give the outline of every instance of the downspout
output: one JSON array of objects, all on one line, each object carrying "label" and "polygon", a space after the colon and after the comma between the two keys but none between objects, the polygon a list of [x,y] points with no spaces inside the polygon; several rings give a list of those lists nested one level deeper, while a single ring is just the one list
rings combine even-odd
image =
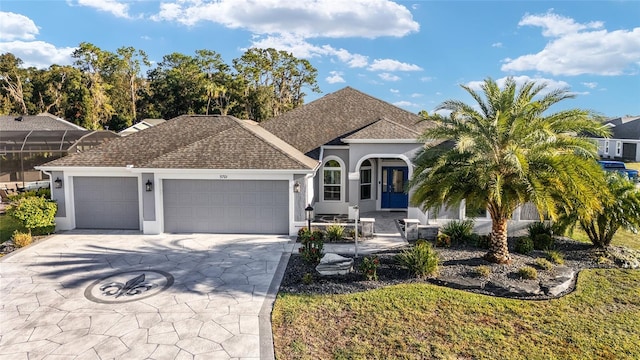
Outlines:
[{"label": "downspout", "polygon": [[49,182],[50,196],[50,200],[53,200],[53,193],[52,189],[53,189],[52,179],[52,175],[51,173],[44,170],[39,170],[43,173],[48,176],[49,176]]}]

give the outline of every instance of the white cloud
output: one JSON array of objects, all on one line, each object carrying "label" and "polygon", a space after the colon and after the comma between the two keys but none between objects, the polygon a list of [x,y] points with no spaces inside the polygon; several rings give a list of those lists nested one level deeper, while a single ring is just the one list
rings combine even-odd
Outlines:
[{"label": "white cloud", "polygon": [[567,75],[572,76],[584,74],[609,75],[621,75],[627,73],[634,73],[640,70],[640,27],[629,30],[621,30],[609,31],[603,28],[603,22],[592,22],[585,24],[576,23],[573,19],[564,17],[553,13],[549,13],[542,15],[525,15],[518,25],[538,26],[542,28],[542,35],[551,39],[541,51],[535,54],[527,54],[514,59],[506,58],[501,68],[504,71],[525,71],[530,70],[539,71],[556,75]]},{"label": "white cloud", "polygon": [[497,48],[502,48],[503,46],[504,45],[500,42],[495,42],[497,43],[494,43],[490,46]]},{"label": "white cloud", "polygon": [[394,102],[393,105],[400,107],[411,107],[416,108],[420,107],[419,105],[408,101],[397,101],[399,102]]},{"label": "white cloud", "polygon": [[150,18],[157,21],[173,21],[191,26],[203,21],[214,22],[233,29],[244,29],[257,34],[275,34],[292,33],[305,38],[324,37],[336,38],[355,37],[374,38],[382,36],[401,37],[419,30],[419,24],[413,20],[412,14],[406,7],[389,0],[352,0],[348,1],[332,0],[299,1],[281,0],[257,1],[253,0],[176,0],[160,4],[160,11]]},{"label": "white cloud", "polygon": [[[532,81],[538,84],[546,84],[546,88],[539,93],[539,95],[543,95],[547,94],[552,91],[559,89],[569,89],[569,84],[563,81],[558,81],[550,79],[536,77],[532,78],[528,76],[514,76],[513,79],[518,87],[528,81]],[[467,86],[476,91],[481,91],[481,87],[484,83],[484,81],[471,81],[466,84]],[[497,85],[502,88],[505,84],[508,77],[504,77],[496,80]]]},{"label": "white cloud", "polygon": [[272,48],[288,52],[299,58],[311,58],[321,56],[333,56],[342,62],[346,63],[349,67],[356,68],[361,68],[367,66],[368,62],[368,57],[360,54],[355,54],[343,49],[336,49],[329,45],[316,46],[312,44],[303,38],[292,34],[281,34],[283,35],[260,37],[262,36],[255,36],[252,42],[252,47],[263,48]]},{"label": "white cloud", "polygon": [[597,87],[598,83],[594,82],[582,82],[581,84],[588,88],[593,89]]},{"label": "white cloud", "polygon": [[394,82],[395,81],[399,81],[401,78],[398,76],[388,73],[381,73],[377,75],[382,79],[382,80]]},{"label": "white cloud", "polygon": [[39,32],[38,28],[31,19],[23,15],[10,12],[0,12],[0,40],[10,41],[19,39],[26,40],[33,40]]},{"label": "white cloud", "polygon": [[129,4],[115,0],[77,0],[78,5],[94,8],[100,11],[106,12],[111,14],[117,17],[126,18],[130,18],[129,11]]},{"label": "white cloud", "polygon": [[33,66],[37,68],[46,68],[53,64],[64,65],[70,65],[72,61],[71,55],[76,48],[71,47],[58,48],[51,44],[41,41],[33,41],[29,42],[19,41],[11,42],[0,42],[0,53],[10,52],[22,60],[25,67]]},{"label": "white cloud", "polygon": [[418,98],[423,96],[423,94],[417,93],[412,93],[411,96],[413,98]]},{"label": "white cloud", "polygon": [[395,89],[390,89],[390,91],[391,93],[398,94],[400,91],[401,90]]},{"label": "white cloud", "polygon": [[372,64],[368,68],[368,70],[373,71],[419,71],[423,69],[418,66],[419,65],[404,63],[396,60],[390,59],[375,59]]},{"label": "white cloud", "polygon": [[520,26],[537,26],[543,28],[542,36],[549,37],[559,37],[564,35],[576,33],[582,30],[591,29],[598,29],[602,28],[604,24],[601,22],[592,22],[585,24],[576,23],[574,19],[561,16],[552,12],[549,12],[543,15],[525,15],[518,24]]},{"label": "white cloud", "polygon": [[346,82],[342,76],[343,74],[343,72],[335,71],[330,71],[330,76],[325,79],[328,83],[332,84],[337,83],[342,83]]},{"label": "white cloud", "polygon": [[429,82],[433,80],[433,77],[425,76],[426,77],[422,77],[421,76],[420,81],[425,82]]}]

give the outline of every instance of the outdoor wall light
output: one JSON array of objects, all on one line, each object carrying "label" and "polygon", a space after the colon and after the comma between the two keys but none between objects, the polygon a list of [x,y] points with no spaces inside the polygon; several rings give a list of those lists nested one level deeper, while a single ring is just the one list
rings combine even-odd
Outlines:
[{"label": "outdoor wall light", "polygon": [[54,184],[55,188],[59,189],[62,188],[62,181],[58,176],[54,182]]},{"label": "outdoor wall light", "polygon": [[301,189],[301,185],[300,183],[296,181],[294,184],[293,189],[294,193],[299,193]]},{"label": "outdoor wall light", "polygon": [[146,180],[148,181],[145,184],[146,190],[147,192],[151,192],[153,189],[153,185],[151,181],[150,180]]},{"label": "outdoor wall light", "polygon": [[311,227],[312,213],[314,210],[314,209],[310,204],[305,208],[308,225],[308,230],[311,231]]}]

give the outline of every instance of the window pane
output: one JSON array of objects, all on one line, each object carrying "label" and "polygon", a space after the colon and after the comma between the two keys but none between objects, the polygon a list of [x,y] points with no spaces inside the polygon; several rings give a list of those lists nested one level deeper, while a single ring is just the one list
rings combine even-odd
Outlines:
[{"label": "window pane", "polygon": [[340,184],[341,182],[341,171],[339,170],[324,170],[324,184]]},{"label": "window pane", "polygon": [[371,199],[371,185],[369,184],[367,185],[361,185],[360,190],[360,196],[361,200],[366,200]]},{"label": "window pane", "polygon": [[340,165],[339,162],[335,160],[329,160],[323,165],[326,167],[338,167],[339,169]]},{"label": "window pane", "polygon": [[366,160],[362,163],[361,167],[369,167],[371,166],[371,162],[369,160]]},{"label": "window pane", "polygon": [[340,186],[325,186],[324,189],[324,200],[340,200]]},{"label": "window pane", "polygon": [[392,183],[393,188],[393,192],[399,193],[400,192],[404,192],[404,171],[394,169],[393,172],[393,185]]},{"label": "window pane", "polygon": [[363,184],[371,183],[371,169],[362,169],[360,173],[360,182]]}]

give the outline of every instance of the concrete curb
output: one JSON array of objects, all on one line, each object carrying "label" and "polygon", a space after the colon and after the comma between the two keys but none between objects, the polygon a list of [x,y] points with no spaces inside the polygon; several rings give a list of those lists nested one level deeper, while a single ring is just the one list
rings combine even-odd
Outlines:
[{"label": "concrete curb", "polygon": [[259,314],[259,331],[260,353],[260,359],[267,360],[275,360],[275,353],[274,349],[271,319],[271,314],[275,300],[289,260],[291,253],[287,252],[283,252],[264,301]]}]

